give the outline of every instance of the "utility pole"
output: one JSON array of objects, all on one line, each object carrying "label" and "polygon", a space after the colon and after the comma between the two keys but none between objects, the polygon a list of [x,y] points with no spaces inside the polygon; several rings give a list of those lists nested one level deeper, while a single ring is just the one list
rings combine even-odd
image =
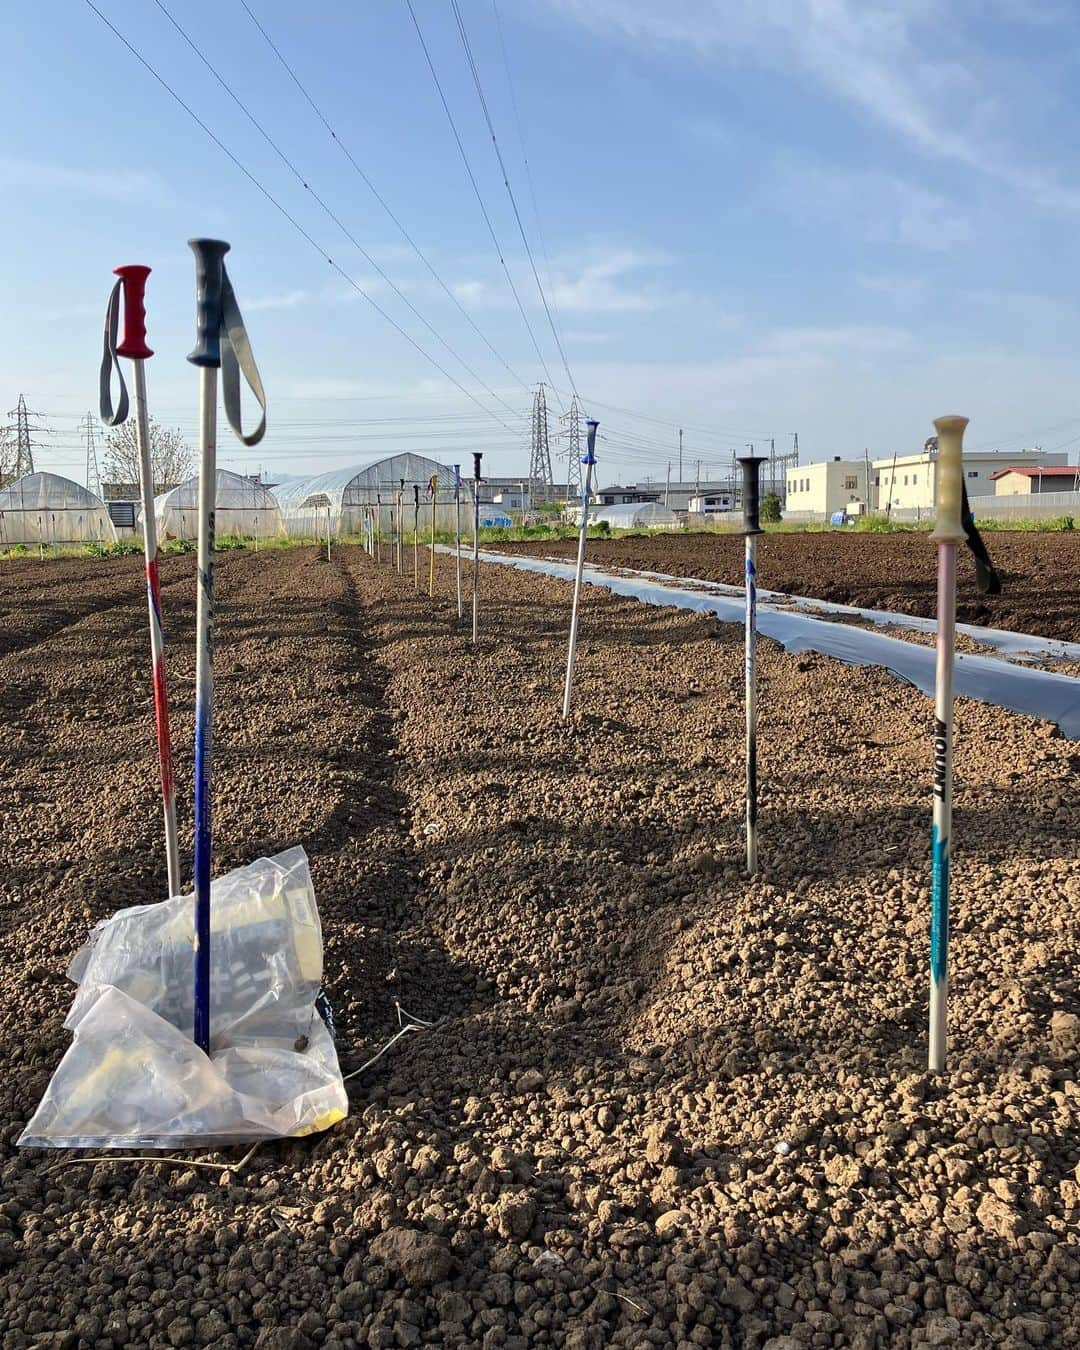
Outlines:
[{"label": "utility pole", "polygon": [[678,432],[679,440],[678,478],[681,487],[683,480],[683,431],[681,427]]},{"label": "utility pole", "polygon": [[96,450],[96,420],[90,411],[79,425],[86,430],[86,484],[88,491],[100,498],[102,494],[102,488]]},{"label": "utility pole", "polygon": [[567,500],[571,502],[580,500],[583,491],[581,434],[580,421],[580,408],[577,395],[573,395],[569,411],[560,420],[567,424],[566,430],[563,434],[567,440],[568,473],[567,478]]},{"label": "utility pole", "polygon": [[532,420],[530,465],[529,472],[531,502],[549,499],[553,483],[547,415],[545,386],[542,382],[537,388],[534,398]]},{"label": "utility pole", "polygon": [[871,514],[873,510],[871,498],[871,472],[868,451],[868,447],[864,447],[864,470],[866,479],[865,486],[865,494],[866,514]]},{"label": "utility pole", "polygon": [[667,473],[665,495],[664,503],[665,507],[669,507],[670,503],[671,464],[669,460],[667,467]]},{"label": "utility pole", "polygon": [[697,495],[700,495],[700,479],[701,461],[699,458],[696,462],[696,470],[695,491]]}]

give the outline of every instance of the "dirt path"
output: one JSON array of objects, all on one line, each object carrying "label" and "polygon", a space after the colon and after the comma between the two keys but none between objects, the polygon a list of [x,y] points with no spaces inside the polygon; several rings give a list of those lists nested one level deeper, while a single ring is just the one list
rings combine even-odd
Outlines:
[{"label": "dirt path", "polygon": [[[762,587],[841,603],[924,616],[934,615],[936,579],[934,545],[925,533],[880,534],[835,532],[766,534],[759,542],[759,576]],[[993,598],[978,595],[969,552],[963,548],[959,555],[958,617],[961,621],[1074,641],[1080,640],[1080,534],[995,531],[986,535],[987,546],[1003,581],[1003,593]],[[743,542],[737,534],[693,533],[589,541],[588,559],[602,566],[621,566],[741,586],[743,577]],[[563,558],[576,556],[576,541],[500,543],[497,550]]]},{"label": "dirt path", "polygon": [[[239,1177],[135,1163],[43,1173],[53,1157],[12,1147],[66,1043],[64,965],[94,918],[155,895],[162,879],[141,605],[108,608],[0,660],[0,687],[43,688],[0,725],[0,978],[3,982],[0,1177],[0,1346],[217,1347],[489,1346],[749,1346],[1068,1345],[1079,1337],[1080,1029],[1077,754],[1046,725],[966,702],[959,711],[952,1066],[940,1083],[925,1076],[929,703],[885,674],[763,647],[761,878],[740,878],[741,652],[737,631],[691,615],[586,593],[574,724],[558,722],[569,586],[489,568],[479,652],[454,631],[452,559],[439,560],[435,605],[352,549],[327,564],[307,550],[220,558],[216,819],[219,869],[300,841],[308,849],[326,937],[326,970],[345,1067],[356,1064],[395,1027],[394,1000],[439,1025],[405,1040],[353,1087],[351,1117],[327,1135],[265,1148]],[[192,586],[171,602],[185,857],[189,854]]]}]

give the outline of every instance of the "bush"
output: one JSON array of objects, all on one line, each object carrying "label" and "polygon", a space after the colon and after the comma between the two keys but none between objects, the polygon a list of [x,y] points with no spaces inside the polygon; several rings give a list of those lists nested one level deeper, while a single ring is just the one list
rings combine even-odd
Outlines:
[{"label": "bush", "polygon": [[769,492],[762,498],[760,506],[760,521],[768,523],[778,523],[781,519],[781,502],[776,492]]}]

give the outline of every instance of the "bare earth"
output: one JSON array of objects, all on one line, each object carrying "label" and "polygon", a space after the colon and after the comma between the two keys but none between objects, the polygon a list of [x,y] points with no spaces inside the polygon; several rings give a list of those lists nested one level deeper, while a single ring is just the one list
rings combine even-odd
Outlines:
[{"label": "bare earth", "polygon": [[[808,533],[770,533],[759,539],[759,579],[761,587],[858,606],[932,617],[935,612],[936,577],[935,546],[925,533],[870,534],[838,531]],[[1003,583],[1002,595],[989,597],[978,594],[970,553],[963,546],[959,551],[958,617],[960,621],[1080,642],[1080,533],[994,532],[983,536]],[[588,560],[597,564],[658,571],[680,576],[741,585],[743,577],[743,540],[739,535],[704,532],[588,541]],[[496,545],[499,551],[567,558],[576,556],[576,540],[550,542],[532,541]]]},{"label": "bare earth", "polygon": [[[435,603],[354,549],[221,555],[215,827],[218,871],[299,842],[308,850],[326,938],[326,976],[345,1070],[360,1064],[395,1028],[394,1001],[435,1022],[351,1084],[352,1115],[328,1134],[261,1148],[244,1171],[214,1172],[141,1161],[46,1169],[67,1156],[13,1147],[68,1042],[66,964],[96,918],[161,895],[164,875],[139,560],[0,566],[0,1348],[370,1347],[875,1347],[1080,1345],[1080,904],[1078,748],[1044,724],[975,703],[959,704],[950,1070],[926,1075],[930,702],[883,672],[761,646],[761,877],[741,877],[742,649],[737,627],[586,591],[573,724],[558,722],[570,589],[566,583],[484,567],[483,642],[475,653],[454,628],[452,559],[438,559]],[[178,557],[163,568],[185,857],[190,857],[194,566]],[[762,584],[792,583],[780,536],[764,541]],[[686,573],[635,541],[634,563]]]}]

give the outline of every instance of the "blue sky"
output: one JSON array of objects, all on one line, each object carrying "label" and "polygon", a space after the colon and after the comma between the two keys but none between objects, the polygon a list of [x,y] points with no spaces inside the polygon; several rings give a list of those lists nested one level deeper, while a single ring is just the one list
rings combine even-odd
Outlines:
[{"label": "blue sky", "polygon": [[[916,447],[941,411],[966,412],[974,447],[1079,446],[1076,279],[1080,274],[1080,120],[1075,117],[1080,8],[1036,0],[731,0],[459,0],[486,99],[549,304],[585,408],[601,420],[602,479],[663,477],[684,425],[686,476],[698,457],[715,472],[749,441],[787,445],[797,430],[804,459]],[[22,391],[56,433],[39,443],[38,464],[82,477],[78,420],[95,402],[102,310],[116,263],[150,264],[151,411],[195,436],[196,376],[183,359],[193,340],[190,234],[230,239],[229,265],[269,394],[271,432],[254,452],[222,436],[220,455],[229,467],[301,474],[413,447],[452,462],[481,447],[490,473],[524,472],[531,387],[546,379],[456,148],[405,0],[247,0],[347,149],[439,275],[433,278],[290,79],[239,0],[94,0],[103,13],[323,250],[444,369],[429,363],[280,213],[137,62],[84,0],[46,0],[8,15],[8,50],[17,52],[0,90],[7,133],[0,169],[7,208],[0,218],[7,319],[0,342],[5,407]],[[551,381],[552,435],[570,389],[505,192],[449,0],[412,3]],[[169,9],[302,176],[300,182],[170,24]]]}]

